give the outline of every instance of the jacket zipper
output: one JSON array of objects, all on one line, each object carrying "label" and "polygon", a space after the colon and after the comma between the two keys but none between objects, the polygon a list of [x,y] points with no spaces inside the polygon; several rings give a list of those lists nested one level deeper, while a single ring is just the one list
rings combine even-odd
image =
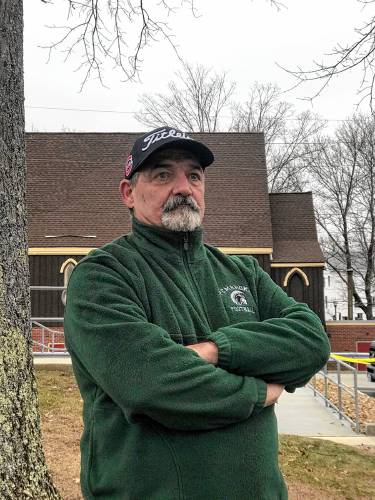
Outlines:
[{"label": "jacket zipper", "polygon": [[183,263],[191,282],[193,285],[200,299],[202,306],[201,308],[203,312],[208,326],[209,326],[211,332],[213,330],[212,329],[203,298],[201,294],[198,286],[196,285],[195,280],[191,271],[187,256],[187,253],[189,249],[189,241],[188,234],[184,232],[183,243],[183,253],[182,251],[183,259]]}]

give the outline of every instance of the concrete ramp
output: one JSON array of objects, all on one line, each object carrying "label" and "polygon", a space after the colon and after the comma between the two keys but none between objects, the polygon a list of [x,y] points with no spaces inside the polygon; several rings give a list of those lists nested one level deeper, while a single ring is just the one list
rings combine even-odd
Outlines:
[{"label": "concrete ramp", "polygon": [[298,389],[292,394],[284,391],[275,407],[275,412],[277,416],[279,433],[314,437],[327,437],[331,436],[354,437],[358,435],[351,430],[349,423],[344,421],[340,421],[336,413],[330,408],[326,408],[322,399],[313,395],[313,391],[308,388],[304,387]]}]

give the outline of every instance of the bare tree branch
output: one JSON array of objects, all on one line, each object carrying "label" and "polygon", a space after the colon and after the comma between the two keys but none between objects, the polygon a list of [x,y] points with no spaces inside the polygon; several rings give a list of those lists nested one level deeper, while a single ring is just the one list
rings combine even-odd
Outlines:
[{"label": "bare tree branch", "polygon": [[[81,62],[75,70],[83,72],[82,88],[91,77],[96,77],[104,86],[104,69],[109,62],[112,68],[118,68],[125,77],[125,81],[133,79],[138,76],[142,63],[142,53],[146,46],[155,41],[166,40],[178,56],[177,46],[168,25],[163,18],[168,18],[185,6],[189,7],[193,16],[197,17],[196,11],[193,0],[162,0],[156,6],[144,0],[64,0],[67,6],[67,24],[59,26],[48,26],[63,33],[53,42],[43,47],[49,50],[49,60],[53,51],[57,49],[66,53],[66,60],[74,54],[80,56]],[[45,3],[54,3],[54,0],[41,0]]]},{"label": "bare tree branch", "polygon": [[281,100],[281,92],[277,85],[256,83],[251,87],[248,100],[244,103],[233,106],[231,130],[237,132],[264,132],[265,138],[269,188],[271,192],[301,191],[303,187],[303,173],[305,169],[304,157],[311,152],[311,148],[306,148],[306,144],[313,141],[314,137],[324,128],[326,123],[310,112],[306,112],[296,115],[293,105]]},{"label": "bare tree branch", "polygon": [[312,100],[321,94],[331,81],[333,77],[359,69],[361,73],[358,89],[358,94],[360,97],[359,105],[363,100],[368,100],[371,110],[374,111],[375,58],[375,14],[373,11],[375,0],[356,0],[360,3],[373,10],[369,14],[369,20],[360,27],[355,29],[355,37],[352,42],[343,44],[338,43],[326,57],[322,62],[314,61],[311,69],[305,70],[299,67],[295,70],[282,68],[297,79],[297,83],[294,88],[308,81],[315,81],[319,84],[317,89],[313,95],[305,99]]},{"label": "bare tree branch", "polygon": [[328,264],[340,277],[346,285],[347,281],[345,273],[347,269],[353,269],[354,287],[353,293],[356,305],[362,309],[368,319],[373,319],[373,303],[372,298],[375,282],[375,167],[375,120],[373,116],[356,115],[337,129],[334,139],[320,138],[321,148],[308,157],[308,170],[314,179],[316,204],[316,222],[326,236],[322,241]]},{"label": "bare tree branch", "polygon": [[225,72],[218,74],[211,69],[200,65],[194,65],[184,62],[182,71],[176,73],[176,80],[169,82],[168,87],[168,94],[144,95],[139,99],[143,109],[134,115],[138,121],[149,127],[156,127],[171,124],[188,131],[204,132],[214,132],[220,130],[222,112],[227,106],[235,87],[234,83],[227,82],[227,76]]}]

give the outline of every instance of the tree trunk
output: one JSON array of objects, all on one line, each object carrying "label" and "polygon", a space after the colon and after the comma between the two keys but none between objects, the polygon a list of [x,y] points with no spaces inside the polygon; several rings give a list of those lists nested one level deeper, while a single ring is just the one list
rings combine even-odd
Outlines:
[{"label": "tree trunk", "polygon": [[56,499],[60,497],[52,482],[46,466],[42,447],[35,378],[33,372],[31,344],[29,281],[27,242],[26,200],[25,195],[26,173],[24,131],[23,56],[23,6],[21,0],[0,0],[0,499]]}]

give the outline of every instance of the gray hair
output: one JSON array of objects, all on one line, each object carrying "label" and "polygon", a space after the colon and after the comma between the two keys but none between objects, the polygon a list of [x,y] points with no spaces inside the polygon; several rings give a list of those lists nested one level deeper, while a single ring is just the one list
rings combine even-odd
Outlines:
[{"label": "gray hair", "polygon": [[[139,172],[135,172],[132,177],[129,179],[129,183],[132,188],[134,188],[138,180],[139,176]],[[134,217],[134,208],[129,208],[130,216],[133,217]]]},{"label": "gray hair", "polygon": [[129,180],[130,185],[133,187],[136,185],[139,175],[139,172],[136,172]]}]

